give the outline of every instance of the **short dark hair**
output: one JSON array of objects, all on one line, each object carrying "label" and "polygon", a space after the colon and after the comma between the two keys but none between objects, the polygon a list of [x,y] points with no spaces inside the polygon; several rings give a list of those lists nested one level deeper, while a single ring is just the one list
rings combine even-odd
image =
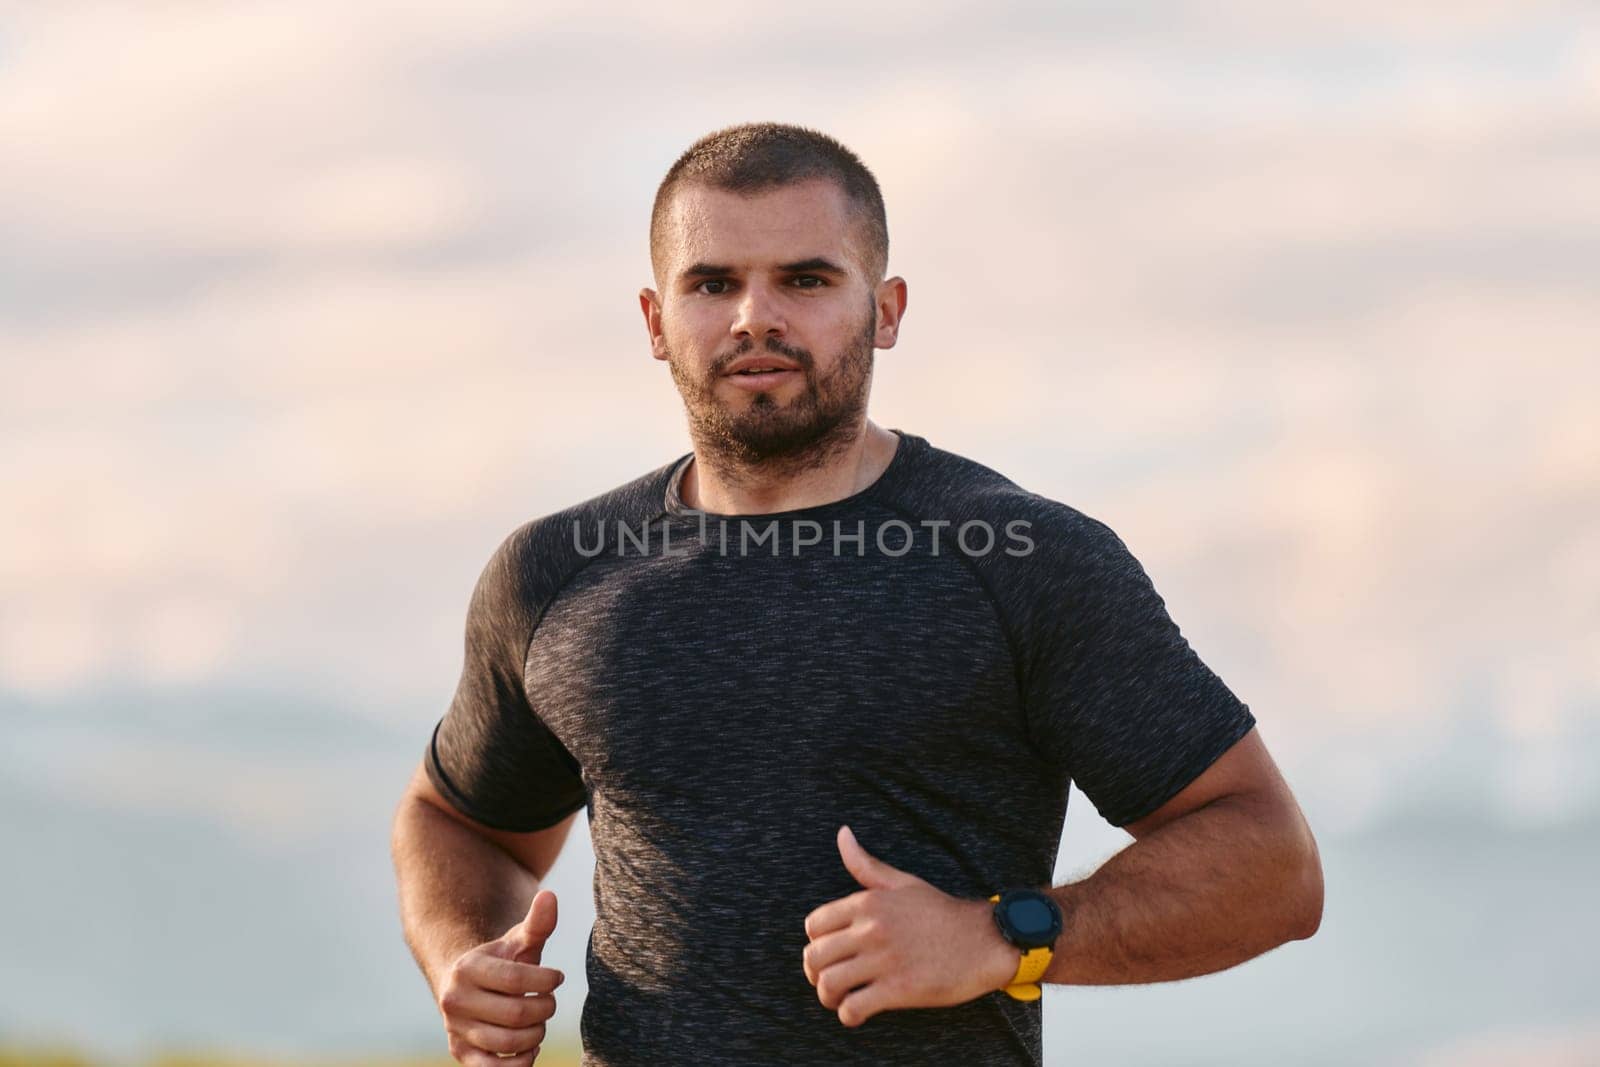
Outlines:
[{"label": "short dark hair", "polygon": [[861,234],[866,267],[872,285],[882,281],[888,266],[888,233],[883,199],[876,178],[853,152],[831,137],[814,129],[786,124],[765,122],[736,125],[717,130],[697,140],[671,166],[655,194],[650,223],[650,251],[652,266],[661,278],[667,209],[677,189],[692,182],[735,193],[752,194],[817,178],[834,180],[854,208]]}]

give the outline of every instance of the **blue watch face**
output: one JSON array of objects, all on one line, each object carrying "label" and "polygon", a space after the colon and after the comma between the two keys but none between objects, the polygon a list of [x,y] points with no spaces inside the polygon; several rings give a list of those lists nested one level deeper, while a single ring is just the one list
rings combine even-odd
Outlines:
[{"label": "blue watch face", "polygon": [[1047,934],[1053,929],[1054,917],[1052,912],[1045,903],[1036,899],[1023,899],[1009,903],[1007,909],[1007,918],[1018,934],[1024,937],[1039,937]]}]

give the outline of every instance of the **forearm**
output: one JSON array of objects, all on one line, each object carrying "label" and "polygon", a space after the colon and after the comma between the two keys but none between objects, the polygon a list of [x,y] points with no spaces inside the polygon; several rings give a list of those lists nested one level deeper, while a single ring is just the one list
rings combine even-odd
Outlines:
[{"label": "forearm", "polygon": [[398,883],[401,918],[406,941],[429,984],[437,994],[439,977],[462,952],[497,938],[522,919],[538,889],[538,879],[507,852],[432,805],[408,796],[396,812],[391,845]]},{"label": "forearm", "polygon": [[1242,798],[1226,797],[1176,819],[1119,852],[1085,880],[1048,889],[1063,909],[1064,924],[1043,982],[1086,985],[1131,984],[1179,980],[1226,969],[1293,939],[1309,937],[1320,920],[1322,883],[1314,841],[1297,812],[1291,824]]}]

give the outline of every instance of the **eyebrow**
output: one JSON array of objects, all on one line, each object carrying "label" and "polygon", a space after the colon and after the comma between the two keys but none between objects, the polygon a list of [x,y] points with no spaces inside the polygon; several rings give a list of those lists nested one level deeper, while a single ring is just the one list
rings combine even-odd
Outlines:
[{"label": "eyebrow", "polygon": [[[847,270],[825,257],[814,256],[809,258],[779,265],[777,269],[782,273],[793,273],[806,272],[834,274],[841,277],[847,275]],[[697,262],[681,272],[680,277],[684,279],[696,278],[719,277],[735,273],[734,267]]]}]

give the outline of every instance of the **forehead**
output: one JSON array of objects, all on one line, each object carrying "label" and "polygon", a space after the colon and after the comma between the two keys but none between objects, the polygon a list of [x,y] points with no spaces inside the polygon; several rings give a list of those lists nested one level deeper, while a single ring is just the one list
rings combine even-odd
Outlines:
[{"label": "forehead", "polygon": [[670,211],[672,272],[696,262],[713,262],[752,270],[816,255],[853,261],[855,239],[854,221],[847,198],[837,184],[826,179],[815,179],[753,194],[743,194],[696,184],[685,185],[675,193]]}]

